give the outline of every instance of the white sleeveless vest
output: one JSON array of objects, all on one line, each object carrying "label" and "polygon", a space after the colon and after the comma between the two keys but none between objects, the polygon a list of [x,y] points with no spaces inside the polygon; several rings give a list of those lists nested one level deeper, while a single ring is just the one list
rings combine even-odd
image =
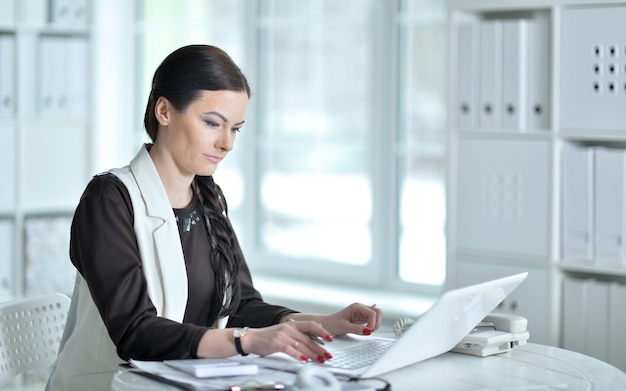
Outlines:
[{"label": "white sleeveless vest", "polygon": [[[175,217],[165,190],[145,145],[144,145],[129,165],[119,169],[113,169],[109,171],[118,177],[128,189],[134,210],[134,229],[136,234],[149,296],[156,308],[158,315],[182,323],[187,302],[188,284],[184,258]],[[77,272],[77,279],[60,352],[47,388],[52,391],[63,390],[71,383],[72,377],[101,372],[116,371],[123,362],[117,354],[116,348],[92,299],[86,281]]]}]

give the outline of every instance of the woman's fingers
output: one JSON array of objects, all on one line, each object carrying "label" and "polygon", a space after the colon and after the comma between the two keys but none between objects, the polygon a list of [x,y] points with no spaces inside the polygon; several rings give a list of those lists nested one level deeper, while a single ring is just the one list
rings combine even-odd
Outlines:
[{"label": "woman's fingers", "polygon": [[313,360],[314,361],[323,362],[328,359],[332,358],[332,355],[324,349],[322,345],[315,340],[322,334],[327,341],[332,341],[332,337],[319,323],[311,321],[288,321],[286,325],[293,328],[293,339],[289,345],[285,347],[285,353],[289,354],[294,357],[300,360],[305,361]]}]

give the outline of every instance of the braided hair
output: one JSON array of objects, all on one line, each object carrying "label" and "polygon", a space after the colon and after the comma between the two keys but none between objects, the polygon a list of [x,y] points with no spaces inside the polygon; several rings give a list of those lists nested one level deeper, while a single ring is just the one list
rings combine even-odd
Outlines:
[{"label": "braided hair", "polygon": [[194,182],[202,201],[201,206],[207,225],[212,253],[211,262],[216,277],[213,298],[209,312],[209,317],[211,321],[220,317],[234,314],[240,299],[240,290],[236,279],[239,269],[239,263],[233,252],[234,232],[227,218],[228,209],[227,204],[220,187],[214,181],[212,176],[196,176]]},{"label": "braided hair", "polygon": [[[155,113],[156,103],[160,96],[166,98],[177,111],[183,112],[204,90],[215,91],[224,90],[244,92],[250,97],[251,93],[247,80],[240,69],[224,51],[214,46],[206,45],[189,45],[177,49],[165,58],[155,72],[144,117],[144,126],[153,143],[157,139],[159,126]],[[228,209],[224,196],[220,188],[214,181],[212,176],[195,176],[193,186],[200,199],[202,212],[207,223],[208,233],[210,239],[211,251],[209,258],[215,273],[215,287],[208,320],[212,322],[219,317],[234,314],[240,299],[240,288],[237,280],[240,264],[233,252],[234,232],[227,217]]]}]

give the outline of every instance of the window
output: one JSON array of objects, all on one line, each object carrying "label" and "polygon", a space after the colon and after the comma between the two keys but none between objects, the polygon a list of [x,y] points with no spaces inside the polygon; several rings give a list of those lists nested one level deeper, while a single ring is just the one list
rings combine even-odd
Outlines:
[{"label": "window", "polygon": [[289,0],[260,1],[258,25],[258,124],[259,141],[256,155],[259,179],[257,241],[260,250],[267,255],[258,266],[297,275],[304,267],[311,273],[330,267],[349,265],[364,267],[372,263],[372,144],[377,114],[373,109],[376,78],[375,55],[374,2],[361,0],[335,1],[310,1],[296,4]]},{"label": "window", "polygon": [[228,51],[250,79],[253,92],[248,118],[234,150],[215,175],[227,195],[233,221],[250,266],[257,273],[372,287],[440,290],[445,278],[445,172],[446,138],[445,86],[446,74],[446,25],[443,1],[411,0],[309,0],[305,1],[277,0],[223,2],[207,0],[189,0],[175,7],[165,0],[140,3],[139,43],[140,105],[144,104],[151,76],[163,55],[179,45],[200,41],[215,44]]},{"label": "window", "polygon": [[445,279],[446,242],[445,237],[446,192],[445,187],[446,171],[446,33],[445,14],[442,2],[422,1],[403,1],[399,16],[400,38],[400,74],[399,105],[401,135],[397,150],[399,154],[399,226],[399,274],[402,281],[433,285],[443,284]]}]

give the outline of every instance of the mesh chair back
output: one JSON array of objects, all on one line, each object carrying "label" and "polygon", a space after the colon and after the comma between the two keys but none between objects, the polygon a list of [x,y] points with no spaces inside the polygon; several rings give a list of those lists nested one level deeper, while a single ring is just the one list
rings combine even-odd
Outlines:
[{"label": "mesh chair back", "polygon": [[16,376],[34,368],[50,366],[56,358],[71,300],[65,295],[58,293],[29,298],[0,303],[0,389]]}]

